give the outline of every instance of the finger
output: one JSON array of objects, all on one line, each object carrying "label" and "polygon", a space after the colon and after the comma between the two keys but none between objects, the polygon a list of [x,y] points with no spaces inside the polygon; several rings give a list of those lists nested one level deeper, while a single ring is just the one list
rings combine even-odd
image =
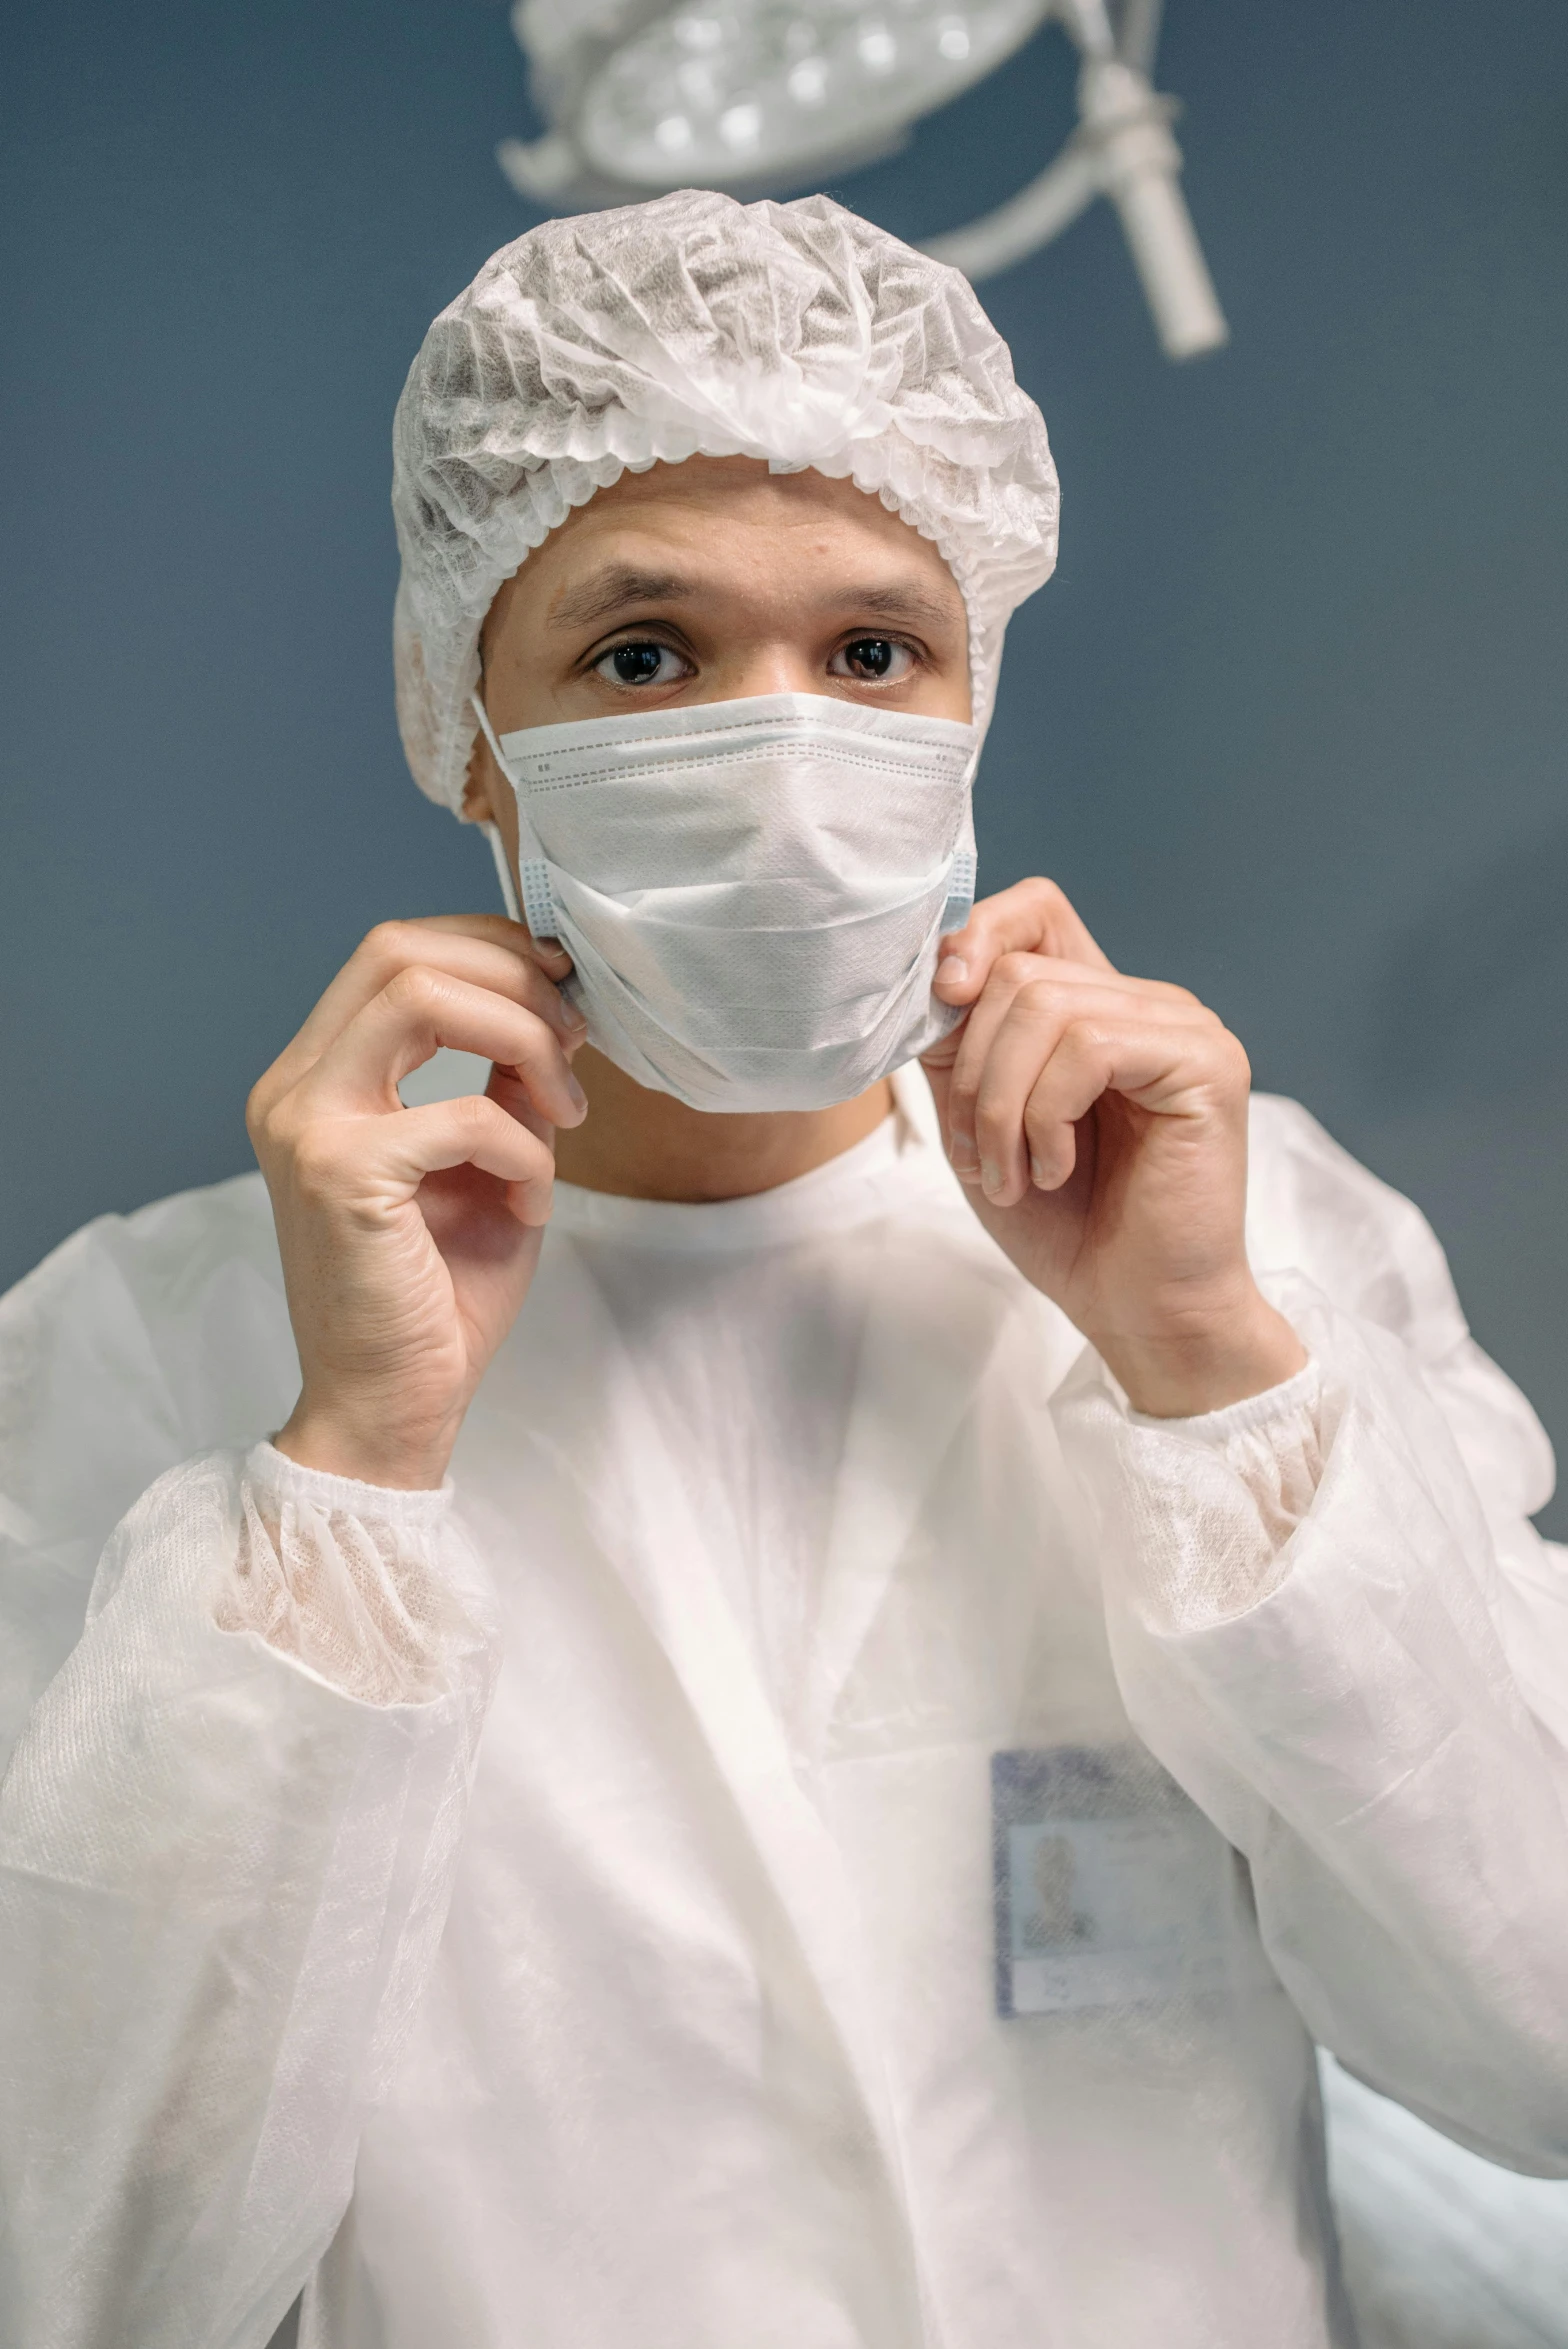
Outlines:
[{"label": "finger", "polygon": [[1154,1011],[1161,1006],[1201,1012],[1203,1008],[1189,991],[1177,986],[1059,959],[1019,952],[1002,956],[992,968],[979,1002],[971,1008],[965,1020],[921,1058],[929,1074],[939,1067],[952,1067],[963,1057],[971,1073],[975,1072],[1009,1003],[1024,985],[1054,980],[1064,988],[1115,992]]},{"label": "finger", "polygon": [[561,994],[557,981],[570,971],[570,958],[561,954],[550,965],[524,926],[500,916],[482,915],[385,922],[371,931],[333,980],[294,1039],[256,1088],[256,1106],[263,1111],[302,1076],[359,1013],[402,970],[418,965],[444,969],[454,976],[517,1001],[552,1023],[568,1048],[581,1040],[587,1029],[580,1013]]},{"label": "finger", "polygon": [[1112,995],[1129,1005],[1145,1005],[1152,1017],[1164,1012],[1203,1009],[1185,989],[1161,982],[1151,982],[1113,970],[1022,951],[1005,954],[994,963],[979,1001],[970,1011],[966,1024],[954,1033],[954,1059],[958,1058],[967,1044],[971,1058],[982,1051],[1010,1004],[1024,987],[1046,985],[1098,1001]]},{"label": "finger", "polygon": [[1089,1001],[1081,992],[1041,983],[1020,990],[996,1031],[976,1079],[973,1120],[980,1187],[995,1204],[1014,1205],[1030,1185],[1030,1170],[1024,1112],[1041,1078],[1069,1035],[1093,1036],[1123,1016],[1119,999],[1103,994]]},{"label": "finger", "polygon": [[945,936],[933,988],[947,1003],[973,1003],[998,958],[1016,952],[1038,953],[1108,973],[1113,967],[1059,886],[1048,879],[1035,876],[977,903],[963,929]]},{"label": "finger", "polygon": [[1022,1116],[1023,1170],[1015,1159],[1009,1166],[1010,1181],[996,1203],[1012,1205],[1028,1185],[1047,1192],[1062,1187],[1076,1164],[1079,1123],[1106,1093],[1115,1091],[1155,1114],[1178,1116],[1209,1105],[1225,1090],[1231,1070],[1215,1034],[1202,1025],[1140,1023],[1126,1026],[1090,1020],[1070,1020],[1028,1095]]},{"label": "finger", "polygon": [[[970,1013],[958,1043],[947,1103],[951,1163],[964,1179],[984,1182],[986,1165],[1012,1164],[1011,1154],[999,1162],[988,1149],[978,1121],[983,1087],[994,1105],[999,1084],[1015,1093],[1018,1120],[1032,1084],[1070,1020],[1076,1017],[1117,1021],[1132,1016],[1160,1024],[1192,1016],[1186,1005],[1119,983],[1119,976],[1034,957],[1006,957],[997,968],[979,1004]],[[992,1065],[1000,1048],[1003,1059],[995,1069]]]},{"label": "finger", "polygon": [[332,1109],[388,1107],[397,1083],[443,1046],[473,1053],[514,1071],[531,1099],[554,1125],[576,1126],[586,1111],[586,1098],[572,1073],[557,1033],[531,1010],[491,989],[475,986],[440,969],[416,965],[399,972],[351,1021],[294,1089],[289,1099],[303,1115]]},{"label": "finger", "polygon": [[539,948],[524,927],[497,915],[386,922],[370,932],[329,988],[301,1031],[301,1042],[320,1050],[401,971],[416,965],[447,970],[452,976],[509,996],[552,1021],[565,1034],[581,1024],[581,1015],[565,1002],[552,978],[541,967]]},{"label": "finger", "polygon": [[978,1183],[982,1178],[981,1159],[976,1137],[976,1103],[982,1077],[997,1035],[1025,985],[1032,984],[1044,969],[1036,957],[1007,958],[992,972],[984,993],[954,1034],[925,1059],[928,1076],[934,1081],[939,1067],[945,1063],[950,1074],[942,1099],[942,1113],[950,1163],[963,1181]]},{"label": "finger", "polygon": [[471,1165],[505,1183],[509,1208],[521,1223],[532,1226],[548,1221],[553,1197],[554,1159],[547,1135],[536,1133],[487,1096],[468,1096],[378,1118],[378,1168],[383,1178],[400,1187],[404,1196],[411,1196],[425,1176],[461,1165]]},{"label": "finger", "polygon": [[486,1089],[487,1097],[496,1102],[509,1115],[552,1144],[554,1135],[554,1125],[533,1102],[526,1088],[514,1072],[503,1064],[494,1064]]}]

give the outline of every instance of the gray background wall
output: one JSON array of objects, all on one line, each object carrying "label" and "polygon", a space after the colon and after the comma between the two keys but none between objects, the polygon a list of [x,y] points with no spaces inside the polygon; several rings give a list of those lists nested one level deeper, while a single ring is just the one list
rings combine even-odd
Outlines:
[{"label": "gray background wall", "polygon": [[[1187,100],[1188,190],[1236,335],[1229,353],[1183,371],[1160,360],[1113,222],[1101,213],[987,292],[1055,438],[1067,495],[1060,576],[1017,622],[982,791],[983,878],[1056,873],[1120,960],[1203,990],[1249,1043],[1260,1082],[1301,1095],[1350,1146],[1423,1202],[1449,1246],[1476,1328],[1568,1439],[1568,809],[1563,798],[1568,208],[1568,12],[1551,0],[1486,11],[1468,1],[1171,0],[1161,79]],[[64,0],[8,14],[0,102],[5,531],[0,539],[0,1280],[15,1276],[82,1219],[244,1167],[243,1094],[360,933],[380,915],[490,903],[485,851],[413,792],[391,726],[387,635],[394,560],[386,499],[388,417],[423,325],[491,250],[529,221],[490,159],[497,137],[528,128],[520,62],[500,6],[477,0],[277,0],[249,9]],[[1049,34],[1001,78],[922,130],[911,150],[835,191],[902,234],[931,233],[1013,190],[1069,120],[1066,52]]]}]

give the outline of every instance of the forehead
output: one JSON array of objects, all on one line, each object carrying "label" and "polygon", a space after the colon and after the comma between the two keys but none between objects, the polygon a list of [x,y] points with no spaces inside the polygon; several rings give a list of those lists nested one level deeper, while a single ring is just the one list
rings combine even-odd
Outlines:
[{"label": "forehead", "polygon": [[958,613],[963,601],[936,546],[875,497],[848,480],[834,480],[813,471],[774,475],[761,459],[697,457],[682,463],[659,463],[641,473],[627,472],[575,510],[524,565],[541,589],[548,573],[553,588],[603,560],[610,542],[658,542],[704,557],[704,567],[811,559],[828,552],[879,572],[917,575]]}]

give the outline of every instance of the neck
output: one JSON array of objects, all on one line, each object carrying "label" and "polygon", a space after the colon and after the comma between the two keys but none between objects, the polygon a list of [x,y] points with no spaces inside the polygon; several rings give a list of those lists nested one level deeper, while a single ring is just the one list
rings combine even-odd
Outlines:
[{"label": "neck", "polygon": [[589,1112],[582,1126],[555,1134],[557,1170],[562,1180],[587,1189],[623,1196],[684,1203],[701,1203],[754,1195],[813,1171],[869,1136],[893,1109],[892,1086],[885,1079],[854,1100],[819,1111],[725,1114],[696,1111],[670,1096],[643,1088],[591,1047],[585,1046],[574,1056],[573,1069],[589,1099]]}]

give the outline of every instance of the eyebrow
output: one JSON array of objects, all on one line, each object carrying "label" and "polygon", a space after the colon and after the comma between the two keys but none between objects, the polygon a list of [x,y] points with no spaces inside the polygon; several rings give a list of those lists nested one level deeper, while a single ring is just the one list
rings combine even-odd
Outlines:
[{"label": "eyebrow", "polygon": [[548,626],[563,628],[577,628],[604,620],[629,607],[687,600],[700,591],[695,583],[674,573],[645,571],[626,565],[614,565],[595,573],[574,589],[564,590],[549,609]]},{"label": "eyebrow", "polygon": [[[550,609],[547,623],[551,628],[576,629],[613,619],[617,614],[654,605],[688,602],[702,594],[706,583],[678,573],[643,570],[617,563],[595,573],[578,586],[562,592]],[[956,586],[951,602],[914,584],[887,583],[874,586],[832,588],[831,603],[859,618],[884,620],[894,624],[942,626],[961,619],[963,607]]]},{"label": "eyebrow", "polygon": [[962,599],[956,587],[950,601],[916,586],[891,584],[879,587],[852,588],[844,592],[842,601],[860,614],[888,620],[941,625],[963,617]]}]

